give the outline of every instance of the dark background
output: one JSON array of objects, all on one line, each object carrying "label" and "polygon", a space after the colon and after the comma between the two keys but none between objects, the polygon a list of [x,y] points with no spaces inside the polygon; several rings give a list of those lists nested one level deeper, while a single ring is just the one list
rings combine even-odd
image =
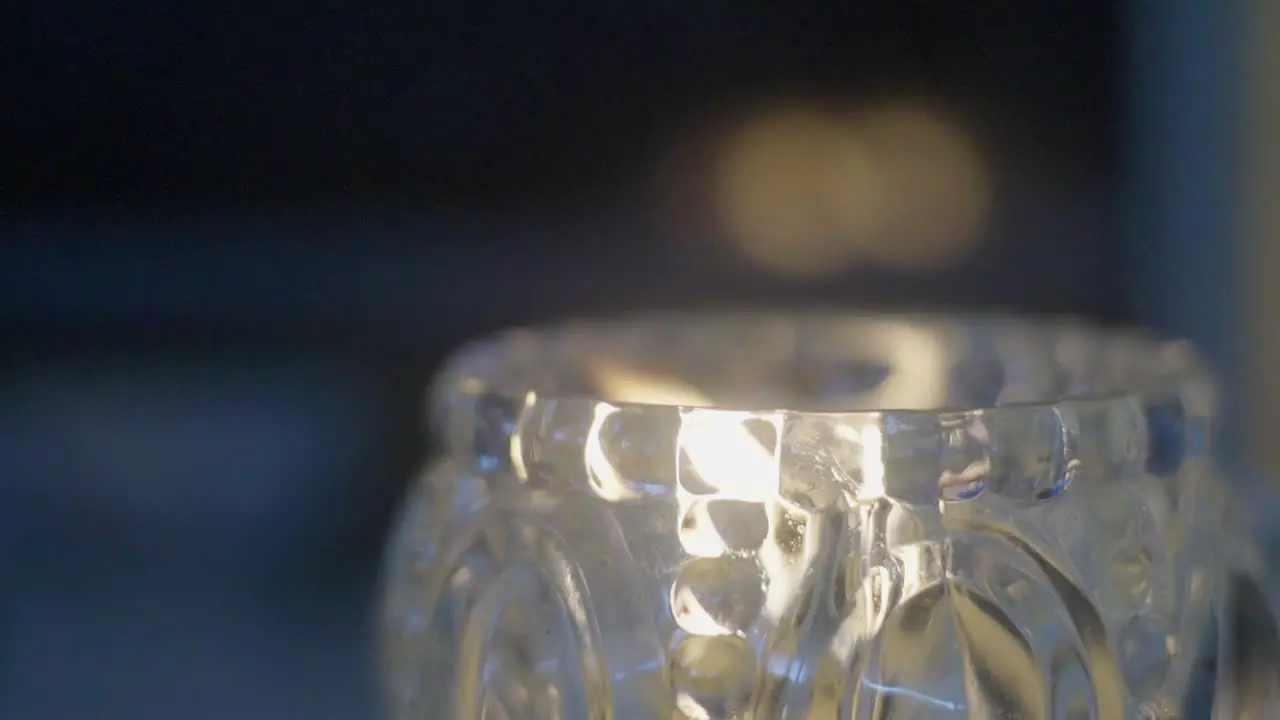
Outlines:
[{"label": "dark background", "polygon": [[922,3],[808,3],[801,9],[778,3],[683,2],[615,3],[314,3],[279,0],[237,8],[200,0],[172,5],[137,2],[80,3],[63,1],[21,4],[8,46],[20,101],[13,105],[17,144],[4,169],[5,193],[19,203],[86,204],[141,210],[137,206],[313,208],[318,202],[400,203],[416,209],[491,213],[497,208],[591,207],[624,194],[668,136],[695,115],[764,95],[837,94],[920,91],[971,112],[1007,154],[1034,149],[1059,172],[1100,180],[1115,171],[1122,88],[1122,16],[1116,4],[1096,1],[1027,4],[1004,0],[974,6]]},{"label": "dark background", "polygon": [[[422,410],[426,381],[446,353],[465,338],[508,324],[640,308],[786,304],[988,309],[1079,314],[1106,322],[1142,322],[1199,339],[1220,369],[1232,367],[1230,168],[1222,159],[1232,90],[1224,54],[1233,20],[1207,3],[1001,2],[971,3],[434,3],[163,3],[45,0],[0,10],[0,239],[0,312],[5,352],[0,384],[0,718],[350,718],[375,716],[370,613],[381,545],[403,486],[427,451]],[[773,101],[872,102],[895,95],[926,99],[960,121],[992,170],[995,207],[977,250],[945,266],[908,270],[859,265],[817,280],[781,277],[703,239],[702,225],[661,211],[673,148],[688,147],[689,132]]]}]

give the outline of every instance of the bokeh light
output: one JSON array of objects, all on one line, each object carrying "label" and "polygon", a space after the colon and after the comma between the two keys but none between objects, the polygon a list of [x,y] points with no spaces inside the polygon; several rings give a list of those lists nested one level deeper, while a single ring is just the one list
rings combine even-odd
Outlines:
[{"label": "bokeh light", "polygon": [[748,118],[720,139],[710,175],[712,211],[717,228],[737,255],[779,277],[815,278],[840,274],[862,263],[900,270],[926,270],[953,263],[974,247],[982,237],[992,208],[989,172],[973,139],[957,124],[926,108],[903,105],[839,111],[797,106],[781,107]]}]

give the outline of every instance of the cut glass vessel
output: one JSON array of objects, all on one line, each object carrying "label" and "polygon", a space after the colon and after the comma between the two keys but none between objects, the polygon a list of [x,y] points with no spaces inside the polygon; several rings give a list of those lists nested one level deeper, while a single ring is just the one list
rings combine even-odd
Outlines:
[{"label": "cut glass vessel", "polygon": [[1210,716],[1189,706],[1198,685],[1224,684],[1229,672],[1212,668],[1233,575],[1252,561],[1211,458],[1215,409],[1214,384],[1188,345],[1060,320],[745,314],[660,316],[507,332],[459,351],[433,386],[431,420],[444,449],[413,486],[389,551],[382,614],[389,716],[398,720],[917,719],[1119,720]]}]

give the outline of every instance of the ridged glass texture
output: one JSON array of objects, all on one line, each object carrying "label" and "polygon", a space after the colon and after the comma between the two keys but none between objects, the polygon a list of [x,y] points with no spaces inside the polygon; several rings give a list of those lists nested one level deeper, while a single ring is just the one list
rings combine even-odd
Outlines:
[{"label": "ridged glass texture", "polygon": [[1201,660],[1224,583],[1224,493],[1209,461],[1214,398],[1209,379],[1186,346],[1059,321],[744,315],[660,317],[509,333],[465,348],[440,376],[432,396],[433,420],[447,450],[416,484],[392,544],[384,595],[384,666],[391,717],[401,720],[776,718],[851,719],[979,718],[1067,720],[1183,717],[1182,700]]}]

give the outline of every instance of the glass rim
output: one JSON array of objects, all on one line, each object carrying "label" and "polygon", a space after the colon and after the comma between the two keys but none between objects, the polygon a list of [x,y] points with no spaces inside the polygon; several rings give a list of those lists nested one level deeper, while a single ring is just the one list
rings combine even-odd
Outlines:
[{"label": "glass rim", "polygon": [[[1191,382],[1201,388],[1199,405],[1213,393],[1213,379],[1189,341],[1161,338],[1139,326],[1102,324],[1078,316],[979,312],[946,313],[802,309],[754,311],[746,310],[653,311],[509,328],[478,337],[453,353],[430,385],[428,400],[433,406],[466,396],[491,396],[527,405],[552,401],[560,403],[603,403],[637,410],[667,408],[736,414],[747,412],[798,416],[947,415],[1085,404],[1128,402],[1154,393],[1164,395]],[[953,352],[960,337],[971,345],[992,342],[992,361],[1003,362],[1001,355],[1026,349],[1026,345],[1052,343],[1058,353],[1075,354],[1076,368],[1057,367],[1068,376],[1107,359],[1103,356],[1127,355],[1132,364],[1115,381],[1047,396],[1013,397],[986,403],[822,406],[724,401],[713,397],[687,397],[683,386],[673,394],[669,387],[655,393],[619,393],[581,386],[557,387],[545,380],[545,366],[558,364],[588,370],[591,363],[630,375],[640,368],[613,341],[656,329],[683,338],[729,326],[784,334],[869,333],[872,337],[860,347],[864,350],[880,342],[882,348],[914,335]],[[682,380],[682,372],[660,373],[657,380]],[[1062,360],[1042,354],[1030,364]],[[827,345],[826,352],[850,349]],[[523,353],[526,362],[511,362]],[[879,362],[892,362],[894,358],[879,357]],[[640,372],[647,382],[654,376]]]},{"label": "glass rim", "polygon": [[[1158,476],[1188,458],[1208,456],[1216,412],[1213,381],[1186,343],[1163,341],[1135,328],[1108,328],[1073,318],[994,315],[903,315],[852,313],[735,313],[643,314],[617,320],[576,321],[491,335],[461,350],[437,379],[431,395],[432,426],[454,457],[468,457],[481,472],[509,472],[533,488],[583,490],[616,501],[661,495],[677,488],[681,459],[692,449],[726,458],[753,456],[757,487],[773,487],[817,453],[850,452],[893,468],[890,496],[967,501],[976,490],[952,487],[968,477],[949,466],[970,455],[983,458],[977,466],[1015,468],[1035,457],[1047,465],[1000,492],[1019,501],[1035,501],[1059,492],[1078,476],[1129,476],[1129,470],[1098,471],[1099,463],[1128,467],[1147,466]],[[732,371],[707,360],[741,358],[751,371],[776,367],[738,342],[762,332],[759,348],[779,349],[782,366],[793,359],[788,350],[828,359],[827,350],[896,347],[902,360],[924,353],[899,386],[912,393],[921,377],[946,382],[953,369],[944,361],[971,357],[1012,363],[996,380],[996,402],[951,407],[929,404],[929,393],[913,396],[921,407],[794,407],[765,401],[721,402],[714,395],[689,397],[689,385],[663,386],[664,378],[639,377],[626,367],[610,381],[650,383],[649,396],[590,391],[589,359],[636,352],[635,363],[676,355],[702,368],[703,379]],[[649,479],[631,483],[609,469],[603,457],[644,455]],[[1070,390],[1073,367],[1081,380],[1099,381],[1050,398],[1034,397],[1047,378]],[[911,342],[931,338],[955,357],[930,356]],[[778,339],[790,333],[814,342],[792,348]],[[1066,372],[1064,377],[1035,375],[1036,367]],[[768,329],[781,327],[783,336],[771,336]],[[687,349],[661,344],[689,342]],[[899,462],[918,463],[909,471]],[[926,471],[920,461],[939,466]]]}]

